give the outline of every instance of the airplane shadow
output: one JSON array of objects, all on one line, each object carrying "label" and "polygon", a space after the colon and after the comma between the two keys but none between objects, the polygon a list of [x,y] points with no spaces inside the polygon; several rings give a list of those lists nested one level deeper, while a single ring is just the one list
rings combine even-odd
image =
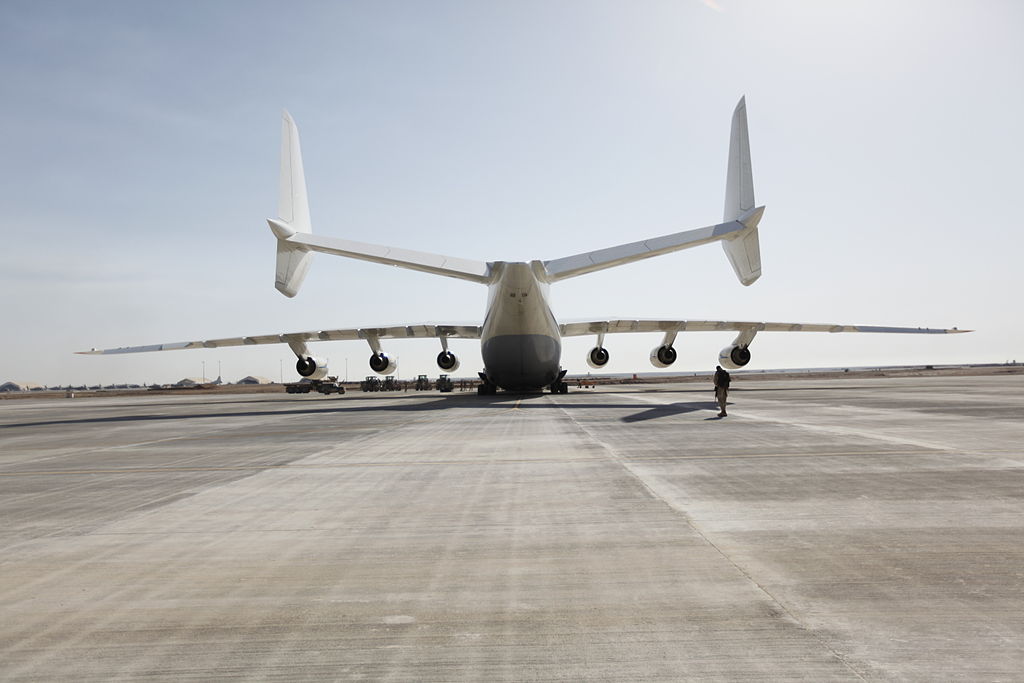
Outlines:
[{"label": "airplane shadow", "polygon": [[[100,416],[0,424],[0,429],[32,428],[89,424],[117,424],[122,423],[175,421],[193,419],[204,420],[234,418],[283,416],[340,415],[379,412],[428,413],[432,411],[487,408],[529,410],[560,408],[566,410],[589,409],[611,409],[628,410],[637,408],[636,403],[617,401],[614,394],[591,394],[586,397],[596,399],[607,396],[607,400],[575,401],[559,396],[556,402],[543,400],[551,395],[543,393],[501,393],[490,397],[467,393],[424,400],[416,395],[379,397],[368,405],[346,405],[344,399],[334,399],[330,404],[308,401],[296,404],[295,398],[287,397],[256,400],[246,399],[235,401],[201,401],[199,405],[216,405],[231,409],[175,414],[147,414]],[[710,401],[694,401],[655,406],[619,419],[624,423],[635,423],[705,410],[717,410],[717,405]],[[269,410],[245,409],[244,405],[254,403],[262,405],[287,403],[289,407]],[[167,403],[147,404],[146,408],[176,404]],[[109,407],[140,407],[127,404]]]}]

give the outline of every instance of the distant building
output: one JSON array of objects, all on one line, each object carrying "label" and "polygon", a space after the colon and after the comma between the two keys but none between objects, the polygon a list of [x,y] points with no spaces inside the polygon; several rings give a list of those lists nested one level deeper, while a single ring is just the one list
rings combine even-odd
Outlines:
[{"label": "distant building", "polygon": [[239,380],[238,380],[237,384],[244,385],[254,385],[271,384],[273,381],[265,377],[257,376],[248,376]]},{"label": "distant building", "polygon": [[31,383],[11,381],[8,381],[0,385],[0,392],[31,391],[38,391],[45,388],[41,385]]},{"label": "distant building", "polygon": [[204,384],[202,378],[183,378],[174,385],[180,387],[191,387],[198,386]]}]

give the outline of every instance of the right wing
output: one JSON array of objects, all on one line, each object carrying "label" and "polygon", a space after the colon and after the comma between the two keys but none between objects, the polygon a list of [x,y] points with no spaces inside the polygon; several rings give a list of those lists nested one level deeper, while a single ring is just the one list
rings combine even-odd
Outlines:
[{"label": "right wing", "polygon": [[794,323],[739,321],[706,321],[621,319],[565,323],[560,326],[561,336],[566,337],[608,333],[680,332],[693,331],[779,332],[880,333],[924,334],[951,334],[968,332],[972,330],[910,327]]},{"label": "right wing", "polygon": [[313,331],[278,334],[249,336],[126,347],[75,352],[86,355],[104,355],[204,348],[214,348],[268,344],[292,344],[318,341],[403,338],[480,338],[480,326],[418,324],[414,325],[371,328],[357,328]]}]

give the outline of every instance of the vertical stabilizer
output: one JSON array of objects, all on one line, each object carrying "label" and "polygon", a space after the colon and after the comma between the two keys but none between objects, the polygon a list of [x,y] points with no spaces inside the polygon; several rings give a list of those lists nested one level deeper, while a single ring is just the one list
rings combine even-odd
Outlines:
[{"label": "vertical stabilizer", "polygon": [[745,97],[740,99],[734,111],[732,119],[724,212],[724,222],[738,221],[746,225],[747,229],[721,243],[738,278],[743,285],[750,285],[761,276],[759,238],[757,226],[764,207],[755,207]]},{"label": "vertical stabilizer", "polygon": [[278,240],[275,282],[275,287],[286,296],[293,297],[297,294],[310,267],[312,252],[306,247],[289,242],[288,238],[297,233],[311,233],[311,222],[297,126],[288,112],[283,110],[278,219],[267,221]]}]

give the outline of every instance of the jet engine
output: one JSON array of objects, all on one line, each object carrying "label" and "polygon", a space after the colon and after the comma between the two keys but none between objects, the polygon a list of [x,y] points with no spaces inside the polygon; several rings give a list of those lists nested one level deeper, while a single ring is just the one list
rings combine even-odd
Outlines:
[{"label": "jet engine", "polygon": [[328,367],[326,362],[311,356],[299,357],[296,364],[296,369],[299,375],[306,378],[317,380],[326,377],[328,372]]},{"label": "jet engine", "polygon": [[587,362],[590,367],[595,369],[599,369],[605,366],[609,360],[609,352],[604,348],[600,346],[596,346],[588,352]]},{"label": "jet engine", "polygon": [[371,356],[369,362],[370,368],[376,373],[382,375],[387,375],[394,374],[397,369],[397,362],[382,351]]},{"label": "jet engine", "polygon": [[748,346],[732,345],[721,350],[719,357],[719,361],[720,365],[728,369],[733,370],[740,368],[748,364],[751,358],[751,355]]},{"label": "jet engine", "polygon": [[438,354],[436,361],[438,366],[442,371],[449,372],[455,372],[460,366],[460,362],[455,354],[446,350]]},{"label": "jet engine", "polygon": [[677,358],[677,353],[673,346],[669,345],[661,345],[652,350],[650,357],[650,361],[652,365],[658,368],[666,368],[673,364]]}]

